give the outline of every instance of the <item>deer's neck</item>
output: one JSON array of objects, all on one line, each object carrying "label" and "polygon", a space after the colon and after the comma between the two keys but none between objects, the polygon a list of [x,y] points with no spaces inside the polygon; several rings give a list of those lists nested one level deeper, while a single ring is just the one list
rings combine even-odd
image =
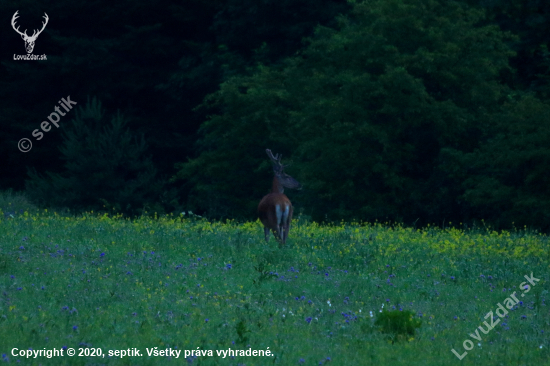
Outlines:
[{"label": "deer's neck", "polygon": [[280,183],[277,177],[275,176],[273,180],[272,187],[272,193],[284,193],[284,188]]}]

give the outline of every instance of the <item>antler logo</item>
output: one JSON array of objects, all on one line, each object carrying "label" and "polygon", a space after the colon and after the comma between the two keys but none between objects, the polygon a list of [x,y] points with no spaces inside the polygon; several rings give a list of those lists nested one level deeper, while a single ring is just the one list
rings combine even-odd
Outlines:
[{"label": "antler logo", "polygon": [[18,11],[16,11],[12,18],[11,23],[14,30],[19,34],[20,34],[25,43],[26,53],[32,53],[34,48],[36,39],[41,33],[47,25],[49,19],[46,12],[44,17],[46,21],[42,23],[43,25],[41,31],[34,30],[33,35],[29,37],[26,33],[26,28],[24,32],[19,31],[19,27],[16,28],[16,20],[19,16],[18,15]]}]

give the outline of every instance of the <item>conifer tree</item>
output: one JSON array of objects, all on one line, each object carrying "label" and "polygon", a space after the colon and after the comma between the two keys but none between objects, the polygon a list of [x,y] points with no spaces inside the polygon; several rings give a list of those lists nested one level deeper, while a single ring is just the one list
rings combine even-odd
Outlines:
[{"label": "conifer tree", "polygon": [[151,204],[160,191],[163,184],[155,180],[156,172],[150,157],[146,157],[147,145],[143,136],[133,137],[131,132],[126,128],[128,122],[119,111],[109,120],[102,109],[100,101],[94,98],[87,102],[84,108],[77,109],[75,118],[63,129],[63,144],[59,149],[65,162],[65,170],[59,174],[47,171],[46,176],[41,176],[33,169],[28,170],[29,180],[25,181],[29,197],[42,206],[57,207],[66,207],[78,210],[91,210],[100,211],[110,209],[126,214],[137,214],[145,207]]}]

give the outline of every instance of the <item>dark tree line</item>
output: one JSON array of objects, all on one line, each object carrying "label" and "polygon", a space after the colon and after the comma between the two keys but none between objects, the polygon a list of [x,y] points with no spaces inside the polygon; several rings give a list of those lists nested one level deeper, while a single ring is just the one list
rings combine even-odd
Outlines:
[{"label": "dark tree line", "polygon": [[[0,175],[0,188],[26,189],[27,196],[40,205],[76,209],[113,210],[136,215],[144,209],[162,212],[190,209],[214,218],[254,218],[257,203],[270,187],[270,170],[263,151],[268,147],[294,162],[288,171],[304,184],[304,190],[291,196],[298,211],[317,220],[360,219],[426,223],[448,221],[468,223],[483,219],[498,227],[527,225],[547,230],[550,216],[548,177],[550,117],[549,95],[550,57],[548,50],[550,11],[546,1],[445,1],[441,0],[287,1],[220,0],[175,2],[168,0],[113,3],[59,2],[48,7],[33,0],[16,6],[9,2],[0,4],[6,25],[18,9],[22,28],[36,29],[45,10],[51,21],[36,42],[35,54],[48,54],[48,61],[13,61],[13,54],[24,54],[23,43],[17,33],[2,32],[2,60],[0,70],[0,124],[3,129],[0,146],[5,174]],[[61,128],[50,131],[27,154],[17,151],[17,141],[41,125],[59,99],[68,95],[80,105],[60,121]]]}]

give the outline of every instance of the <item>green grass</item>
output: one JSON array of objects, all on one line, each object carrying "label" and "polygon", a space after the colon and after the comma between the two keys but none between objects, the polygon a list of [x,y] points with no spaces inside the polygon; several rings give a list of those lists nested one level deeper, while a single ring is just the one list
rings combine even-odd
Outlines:
[{"label": "green grass", "polygon": [[[273,238],[266,245],[260,223],[214,223],[182,217],[141,218],[133,221],[91,213],[74,218],[48,212],[8,214],[0,209],[0,354],[5,354],[10,363],[53,365],[98,365],[102,364],[141,365],[187,364],[198,365],[299,365],[303,358],[303,365],[545,365],[550,358],[550,323],[547,287],[550,253],[547,236],[528,232],[482,232],[432,228],[416,229],[378,224],[346,224],[327,226],[298,221],[292,228],[286,247],[280,250]],[[143,357],[68,357],[27,359],[10,355],[13,349],[100,348],[105,355],[110,350],[138,348]],[[411,336],[384,334],[374,323],[384,303],[384,310],[411,311],[422,324]],[[480,331],[481,342],[469,336],[514,290],[522,302],[486,335]],[[212,350],[213,356],[189,357],[185,363],[183,351],[178,360],[147,356],[147,348],[187,350]],[[215,351],[230,349],[269,350],[274,356],[219,358]],[[522,298],[519,286],[531,272],[541,280]],[[451,349],[463,354],[463,342],[469,338],[475,346],[460,362]]]}]

